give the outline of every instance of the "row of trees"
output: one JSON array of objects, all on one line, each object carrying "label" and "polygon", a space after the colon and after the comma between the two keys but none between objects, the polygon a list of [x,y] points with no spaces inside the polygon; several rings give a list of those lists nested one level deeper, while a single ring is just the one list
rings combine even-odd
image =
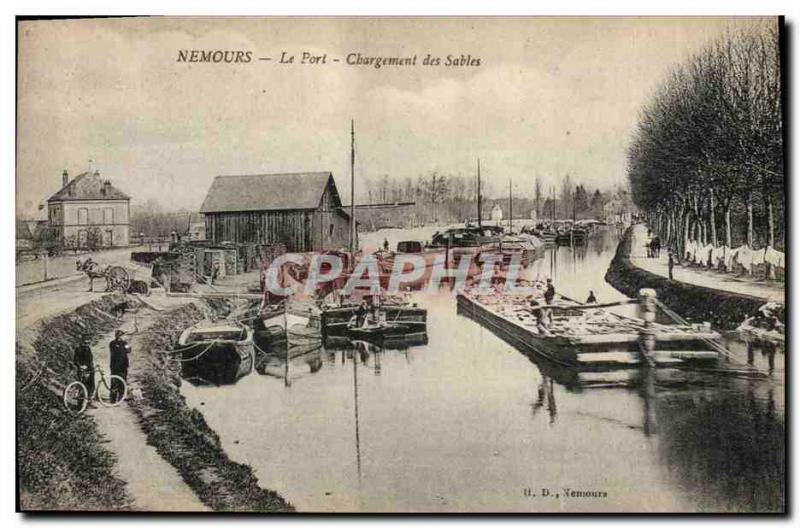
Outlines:
[{"label": "row of trees", "polygon": [[173,232],[183,235],[189,231],[191,223],[197,221],[202,221],[198,213],[191,213],[184,210],[173,212],[167,211],[153,200],[148,200],[143,203],[131,206],[131,223],[130,232],[132,237],[137,237],[142,233],[147,237],[169,237]]},{"label": "row of trees", "polygon": [[634,201],[660,236],[682,253],[687,240],[716,245],[783,248],[785,231],[783,222],[785,206],[781,98],[781,64],[778,29],[775,22],[756,24],[727,34],[691,57],[672,71],[642,110],[636,133],[629,150],[628,174]]},{"label": "row of trees", "polygon": [[[371,204],[384,203],[415,202],[413,206],[365,210],[358,211],[358,219],[364,229],[371,230],[383,227],[411,227],[431,223],[448,224],[477,218],[477,179],[475,175],[448,174],[434,171],[416,178],[392,179],[385,175],[377,178],[364,178],[361,183],[365,191],[366,202]],[[626,189],[619,187],[605,190],[588,188],[582,184],[576,185],[568,173],[562,179],[558,188],[543,185],[537,176],[532,183],[514,182],[512,190],[513,198],[513,213],[515,218],[530,218],[532,210],[539,219],[559,218],[590,218],[603,219],[610,203],[621,209],[630,210],[633,206]],[[482,207],[482,217],[488,220],[495,203],[501,206],[507,219],[509,190],[484,178],[481,183]]]}]

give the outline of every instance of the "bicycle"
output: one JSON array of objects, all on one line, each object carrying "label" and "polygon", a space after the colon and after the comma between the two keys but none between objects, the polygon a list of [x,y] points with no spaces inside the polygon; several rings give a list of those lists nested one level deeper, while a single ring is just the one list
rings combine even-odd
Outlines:
[{"label": "bicycle", "polygon": [[[90,400],[96,399],[105,407],[115,407],[124,401],[128,389],[127,384],[123,378],[117,375],[110,375],[107,380],[102,368],[98,366],[93,367],[93,372],[99,373],[99,380],[95,379],[94,390],[90,397],[85,381],[90,374],[88,367],[84,366],[76,367],[79,379],[68,384],[64,390],[63,397],[64,404],[68,411],[77,414],[83,413],[87,407]],[[113,394],[114,381],[121,388],[118,399],[113,400]]]}]

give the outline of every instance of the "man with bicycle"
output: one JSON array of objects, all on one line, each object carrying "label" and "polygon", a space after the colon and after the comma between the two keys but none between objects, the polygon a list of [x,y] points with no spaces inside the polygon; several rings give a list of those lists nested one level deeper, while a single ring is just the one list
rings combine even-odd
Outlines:
[{"label": "man with bicycle", "polygon": [[[116,375],[126,382],[129,364],[128,355],[130,352],[130,347],[123,337],[124,333],[121,329],[115,332],[115,339],[109,343],[110,353],[110,370],[112,376]],[[116,380],[112,379],[111,394],[111,401],[116,403],[124,392],[124,387]]]},{"label": "man with bicycle", "polygon": [[76,347],[73,359],[73,363],[77,370],[78,378],[87,388],[89,394],[93,393],[95,385],[95,373],[93,361],[93,354],[90,345],[90,337],[87,335],[82,338],[81,344]]}]

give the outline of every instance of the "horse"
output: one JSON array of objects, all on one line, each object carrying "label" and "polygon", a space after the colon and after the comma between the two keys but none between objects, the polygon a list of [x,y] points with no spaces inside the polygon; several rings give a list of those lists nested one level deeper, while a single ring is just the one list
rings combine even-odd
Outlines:
[{"label": "horse", "polygon": [[89,257],[85,261],[77,260],[76,263],[76,270],[84,272],[90,280],[90,287],[88,291],[93,292],[93,283],[94,279],[99,279],[101,278],[106,280],[106,292],[109,291],[110,287],[107,276],[107,272],[110,266],[107,266],[101,270],[98,264]]}]

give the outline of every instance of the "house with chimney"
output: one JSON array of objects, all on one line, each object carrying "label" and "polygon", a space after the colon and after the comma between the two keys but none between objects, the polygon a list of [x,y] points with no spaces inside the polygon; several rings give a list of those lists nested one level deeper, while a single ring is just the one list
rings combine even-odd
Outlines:
[{"label": "house with chimney", "polygon": [[47,200],[48,220],[49,226],[54,229],[58,238],[68,247],[94,248],[127,246],[130,242],[130,197],[112,185],[110,180],[103,178],[98,171],[82,173],[70,180],[67,170],[62,173],[62,188]]}]

